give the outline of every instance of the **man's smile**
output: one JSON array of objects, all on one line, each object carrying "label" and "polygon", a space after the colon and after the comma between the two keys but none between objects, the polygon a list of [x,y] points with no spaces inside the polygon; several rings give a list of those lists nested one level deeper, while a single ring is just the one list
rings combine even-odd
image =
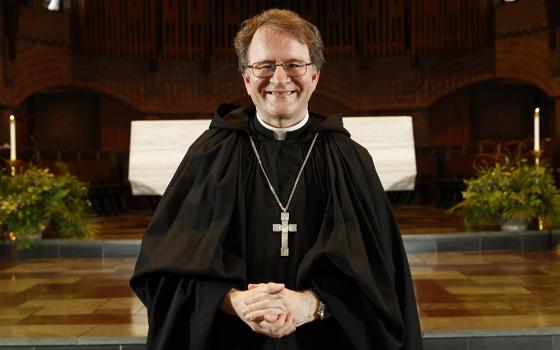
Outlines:
[{"label": "man's smile", "polygon": [[291,90],[285,91],[287,90],[284,90],[280,91],[266,91],[265,90],[266,94],[276,96],[287,96],[296,93],[296,91],[295,90]]}]

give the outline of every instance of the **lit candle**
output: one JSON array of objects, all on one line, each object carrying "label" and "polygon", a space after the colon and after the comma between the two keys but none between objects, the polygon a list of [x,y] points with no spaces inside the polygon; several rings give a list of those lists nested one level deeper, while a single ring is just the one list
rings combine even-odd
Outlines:
[{"label": "lit candle", "polygon": [[10,159],[11,161],[15,161],[17,159],[16,154],[16,130],[15,117],[12,115],[10,115]]},{"label": "lit candle", "polygon": [[540,151],[540,113],[539,115],[540,109],[536,107],[534,114],[534,151]]}]

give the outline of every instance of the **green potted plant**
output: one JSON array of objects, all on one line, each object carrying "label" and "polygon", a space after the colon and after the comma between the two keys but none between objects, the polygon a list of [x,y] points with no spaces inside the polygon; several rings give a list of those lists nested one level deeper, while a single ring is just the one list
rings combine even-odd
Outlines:
[{"label": "green potted plant", "polygon": [[557,227],[560,222],[560,194],[555,185],[551,168],[544,166],[535,166],[529,165],[526,159],[512,161],[506,158],[503,162],[478,170],[474,178],[465,180],[466,190],[462,192],[463,201],[451,208],[449,212],[457,212],[463,215],[466,229],[479,229],[483,227],[501,225],[503,230],[518,230],[522,229],[518,224],[526,224],[532,220],[537,219],[541,220],[547,228]]},{"label": "green potted plant", "polygon": [[88,191],[87,186],[62,167],[60,174],[54,174],[47,168],[39,168],[32,166],[26,170],[13,176],[6,173],[0,174],[0,233],[16,241],[16,247],[20,249],[30,247],[31,238],[44,231],[50,225],[55,225],[59,237],[63,238],[76,237],[89,237],[95,234],[99,228],[87,196]]}]

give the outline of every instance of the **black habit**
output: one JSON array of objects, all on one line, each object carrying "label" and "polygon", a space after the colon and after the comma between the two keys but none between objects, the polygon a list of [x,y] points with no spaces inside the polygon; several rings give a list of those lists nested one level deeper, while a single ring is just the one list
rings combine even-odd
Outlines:
[{"label": "black habit", "polygon": [[[254,107],[244,108],[223,104],[214,115],[208,130],[191,146],[172,179],[144,235],[141,250],[131,282],[132,287],[148,309],[149,328],[147,349],[355,349],[364,350],[423,349],[412,282],[399,230],[369,154],[363,147],[352,141],[339,116],[326,118],[312,114],[304,127],[288,133],[285,141],[274,140],[273,134],[256,120]],[[332,314],[331,319],[305,324],[288,336],[276,339],[254,333],[241,320],[217,310],[221,300],[229,288],[246,289],[248,283],[284,282],[286,287],[298,291],[313,288]],[[282,202],[286,203],[298,171],[316,133],[318,137],[290,206],[290,223],[297,223],[297,232],[289,233],[289,257],[280,257],[281,234],[272,230],[272,225],[280,223],[280,210],[267,185],[250,144],[249,135],[253,137],[267,173]]]}]

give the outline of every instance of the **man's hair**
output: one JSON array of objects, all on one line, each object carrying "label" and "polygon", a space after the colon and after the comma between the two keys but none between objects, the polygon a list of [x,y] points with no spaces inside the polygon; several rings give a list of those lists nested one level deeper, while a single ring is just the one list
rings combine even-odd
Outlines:
[{"label": "man's hair", "polygon": [[234,40],[235,47],[238,58],[238,68],[242,73],[249,64],[247,58],[248,50],[254,35],[258,28],[265,26],[276,28],[287,32],[300,42],[308,46],[311,63],[319,70],[325,61],[323,53],[323,42],[319,30],[312,24],[294,12],[289,10],[269,9],[251,18],[244,21]]}]

